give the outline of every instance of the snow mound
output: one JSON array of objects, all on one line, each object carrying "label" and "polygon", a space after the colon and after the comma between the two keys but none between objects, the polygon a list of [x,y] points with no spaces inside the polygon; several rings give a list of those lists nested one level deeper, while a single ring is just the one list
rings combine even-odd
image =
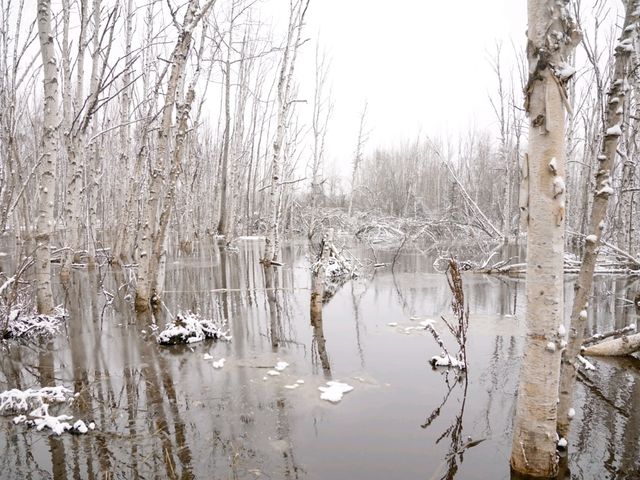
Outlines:
[{"label": "snow mound", "polygon": [[69,401],[74,398],[72,391],[63,386],[57,386],[55,387],[44,387],[40,389],[28,389],[24,391],[13,389],[0,393],[0,415],[7,415],[26,412],[35,408],[42,406],[45,402],[54,403],[61,403]]},{"label": "snow mound", "polygon": [[221,323],[217,323],[212,320],[202,319],[198,313],[186,312],[188,313],[178,313],[174,321],[167,325],[165,329],[157,335],[157,342],[161,345],[166,345],[187,344],[204,341],[206,339],[220,339],[228,341],[232,339],[225,328],[226,322]]},{"label": "snow mound", "polygon": [[78,420],[72,425],[68,422],[74,419],[72,416],[64,414],[55,416],[49,414],[49,404],[43,403],[41,406],[32,411],[27,415],[19,415],[13,419],[13,423],[17,425],[23,423],[30,427],[35,427],[37,431],[41,431],[48,427],[55,435],[60,435],[66,431],[79,434],[84,434],[95,428],[95,424],[91,421],[88,427],[84,421]]},{"label": "snow mound", "polygon": [[326,387],[322,386],[317,388],[322,392],[320,396],[321,399],[334,403],[339,403],[342,399],[344,394],[352,391],[354,387],[345,383],[334,381],[328,381]]},{"label": "snow mound", "polygon": [[67,312],[61,306],[57,306],[53,315],[39,315],[35,313],[26,312],[21,309],[13,309],[9,312],[6,324],[0,332],[0,336],[5,339],[18,338],[52,337],[58,333],[62,324],[68,317]]},{"label": "snow mound", "polygon": [[446,354],[442,353],[440,355],[434,356],[430,359],[429,363],[434,367],[442,366],[443,367],[449,367],[458,368],[462,370],[465,369],[465,364],[456,358]]}]

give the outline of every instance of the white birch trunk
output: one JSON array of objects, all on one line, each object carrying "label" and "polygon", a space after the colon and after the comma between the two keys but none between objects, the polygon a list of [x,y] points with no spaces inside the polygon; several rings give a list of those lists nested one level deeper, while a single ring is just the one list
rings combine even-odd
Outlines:
[{"label": "white birch trunk", "polygon": [[[84,102],[83,94],[84,74],[84,61],[86,45],[87,11],[86,0],[79,1],[80,25],[76,74],[75,95],[72,106],[70,82],[71,76],[70,55],[63,55],[63,72],[65,79],[63,104],[64,122],[64,141],[67,157],[67,183],[65,199],[64,215],[66,223],[66,241],[68,249],[63,257],[60,274],[63,279],[67,279],[70,273],[71,265],[75,258],[76,250],[79,246],[79,233],[81,213],[80,193],[83,185],[84,171],[84,161],[82,157],[84,150],[84,133],[74,128],[73,121],[76,113],[80,111]],[[66,22],[69,12],[64,12]]]},{"label": "white birch trunk", "polygon": [[274,141],[271,168],[271,187],[269,193],[269,199],[267,231],[265,243],[265,251],[262,263],[267,266],[278,260],[279,226],[281,207],[281,199],[283,163],[283,148],[288,125],[291,102],[292,84],[297,54],[304,20],[310,0],[298,0],[291,8],[286,44],[283,54],[277,89],[277,121],[276,136]]},{"label": "white birch trunk", "polygon": [[40,168],[40,181],[38,188],[35,264],[36,292],[38,312],[42,314],[51,314],[54,308],[51,284],[51,268],[49,244],[54,224],[55,177],[57,158],[58,107],[58,71],[55,58],[54,43],[51,26],[51,0],[38,0],[37,9],[38,32],[43,68],[44,98],[43,151],[43,158]]},{"label": "white birch trunk", "polygon": [[[127,0],[125,24],[125,58],[128,63],[123,76],[123,85],[122,100],[120,106],[120,122],[122,126],[120,130],[120,167],[125,171],[130,171],[131,131],[129,120],[131,109],[131,99],[129,83],[131,83],[132,67],[131,62],[132,38],[133,30],[132,26],[134,14],[133,9],[133,0]],[[129,232],[129,223],[128,219],[129,215],[133,216],[132,207],[133,201],[129,202],[128,198],[123,204],[120,217],[126,219],[117,225],[116,236],[113,254],[113,260],[117,263],[131,261],[131,251],[126,241],[131,232]],[[134,192],[135,179],[129,178],[126,181],[126,191],[130,192]],[[134,172],[135,176],[140,172]]]},{"label": "white birch trunk", "polygon": [[525,349],[521,367],[510,465],[517,473],[539,477],[553,477],[557,471],[556,436],[556,421],[560,358],[558,327],[563,324],[563,278],[565,191],[565,140],[564,135],[566,98],[563,84],[557,73],[565,64],[568,53],[576,44],[578,33],[566,5],[550,0],[528,0],[528,49],[530,76],[527,91],[526,108],[530,119],[528,160],[529,200],[526,289],[527,303],[526,321],[527,329]]},{"label": "white birch trunk", "polygon": [[[164,172],[167,161],[169,138],[172,128],[172,120],[178,88],[181,80],[192,40],[193,31],[199,22],[213,4],[211,0],[198,12],[198,0],[191,0],[188,4],[183,23],[181,32],[171,56],[171,69],[166,92],[160,128],[158,134],[155,163],[151,176],[149,192],[144,210],[142,230],[140,244],[141,249],[136,287],[136,309],[143,311],[149,307],[156,281],[157,268],[166,234],[166,226],[171,210],[171,205],[165,205],[165,218],[160,218],[164,224],[158,224],[158,212],[160,204],[160,196],[165,185]],[[173,196],[173,190],[179,169],[174,164],[171,175],[172,180],[169,184],[169,201]],[[177,138],[174,158],[181,159],[183,138]],[[190,102],[184,113],[188,118]],[[155,230],[160,227],[160,231]]]},{"label": "white birch trunk", "polygon": [[358,171],[362,158],[362,151],[365,143],[364,132],[364,127],[366,119],[367,106],[368,106],[366,101],[360,118],[358,138],[353,166],[351,182],[351,192],[348,209],[348,216],[351,217],[353,205],[353,202],[357,186],[357,179]]}]

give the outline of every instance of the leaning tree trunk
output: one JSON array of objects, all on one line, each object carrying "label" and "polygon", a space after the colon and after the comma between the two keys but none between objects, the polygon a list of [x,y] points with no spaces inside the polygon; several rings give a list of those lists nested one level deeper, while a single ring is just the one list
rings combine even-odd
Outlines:
[{"label": "leaning tree trunk", "polygon": [[192,39],[193,20],[197,6],[197,2],[191,0],[186,11],[183,30],[177,41],[171,57],[171,71],[167,87],[162,114],[162,119],[158,134],[155,163],[151,175],[148,197],[145,206],[140,243],[141,248],[136,286],[136,296],[135,303],[138,310],[143,311],[148,308],[152,293],[152,281],[156,274],[158,258],[154,258],[154,245],[163,244],[165,239],[157,239],[158,212],[160,200],[164,184],[164,175],[167,153],[169,149],[169,136],[171,132],[173,115],[179,83],[182,76]]},{"label": "leaning tree trunk", "polygon": [[37,288],[36,292],[38,313],[49,314],[54,310],[54,305],[51,286],[51,266],[49,245],[54,223],[55,176],[57,157],[58,109],[57,99],[58,95],[57,67],[54,46],[54,41],[51,29],[51,0],[39,0],[37,16],[38,30],[43,66],[44,101],[43,150],[43,159],[39,168],[38,205],[37,210],[35,263]]},{"label": "leaning tree trunk", "polygon": [[[137,310],[144,311],[149,307],[152,296],[161,255],[163,250],[161,245],[165,245],[166,227],[171,208],[164,208],[165,216],[160,218],[161,223],[158,222],[158,213],[162,191],[165,185],[164,173],[166,166],[169,149],[169,136],[172,131],[172,120],[179,84],[182,78],[186,62],[190,49],[194,29],[216,0],[209,0],[198,12],[198,1],[190,0],[185,15],[181,32],[171,56],[171,67],[158,135],[155,164],[151,175],[148,198],[145,204],[140,244],[140,254],[136,290],[135,306]],[[177,174],[175,170],[170,175],[168,201],[172,201],[174,184]],[[180,162],[182,156],[182,143],[184,139],[184,135],[176,140],[179,144],[174,153]],[[184,112],[188,116],[190,105]]]},{"label": "leaning tree trunk", "polygon": [[552,477],[557,473],[556,430],[557,398],[561,355],[559,329],[563,322],[563,275],[565,196],[565,110],[567,102],[564,84],[570,75],[566,60],[580,36],[569,13],[567,3],[554,0],[528,0],[528,35],[529,81],[527,86],[525,106],[529,117],[529,135],[528,168],[529,194],[526,292],[527,300],[526,322],[527,331],[523,362],[521,366],[511,458],[511,467],[518,473],[536,477]]},{"label": "leaning tree trunk", "polygon": [[558,421],[558,434],[567,438],[569,431],[569,411],[572,407],[574,386],[579,363],[578,359],[586,325],[587,315],[587,304],[591,290],[600,241],[605,226],[604,222],[610,195],[613,194],[611,172],[613,168],[619,139],[622,133],[623,111],[629,68],[629,60],[632,52],[636,27],[640,14],[638,9],[640,1],[633,0],[628,3],[621,36],[616,46],[614,55],[615,59],[613,74],[607,96],[606,122],[604,126],[602,149],[599,156],[589,230],[590,234],[586,238],[585,250],[579,275],[572,309],[568,343],[563,358],[562,373],[559,394]]}]

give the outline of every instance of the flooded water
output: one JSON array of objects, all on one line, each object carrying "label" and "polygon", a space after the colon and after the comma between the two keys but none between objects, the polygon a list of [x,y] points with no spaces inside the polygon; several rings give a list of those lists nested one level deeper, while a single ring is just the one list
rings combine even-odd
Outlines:
[{"label": "flooded water", "polygon": [[[237,253],[222,252],[214,245],[200,246],[192,256],[181,256],[168,263],[164,315],[184,310],[199,311],[203,317],[228,319],[232,342],[208,341],[184,347],[159,347],[154,339],[150,317],[135,317],[127,297],[126,270],[77,270],[67,291],[57,288],[70,314],[64,333],[42,345],[5,343],[0,360],[0,390],[62,384],[81,394],[69,411],[76,417],[96,421],[96,430],[85,435],[53,435],[13,424],[10,417],[0,418],[0,478],[37,478],[360,479],[507,479],[518,370],[524,338],[523,280],[464,274],[465,290],[471,313],[467,354],[470,364],[466,382],[445,371],[432,369],[427,360],[440,351],[427,332],[409,329],[421,319],[434,318],[440,331],[446,330],[440,317],[450,315],[451,296],[444,275],[433,271],[433,259],[409,250],[400,256],[393,272],[388,268],[366,273],[344,285],[324,307],[321,317],[310,318],[310,272],[305,243],[288,243],[275,279],[268,279],[259,263],[261,242],[245,241]],[[592,360],[598,370],[586,373],[578,384],[572,433],[564,477],[574,479],[640,479],[640,360],[632,359]],[[638,322],[633,307],[624,302],[640,287],[626,278],[599,278],[590,329],[606,330]],[[333,378],[354,386],[338,405],[321,400],[318,388]],[[290,364],[278,377],[266,374],[279,360]],[[215,369],[204,355],[226,359],[223,369]],[[357,248],[352,251],[361,259],[370,257],[370,250]],[[377,261],[391,261],[394,252],[378,253]],[[299,380],[305,381],[296,389],[284,388]],[[567,281],[567,298],[572,296],[572,283]]]}]

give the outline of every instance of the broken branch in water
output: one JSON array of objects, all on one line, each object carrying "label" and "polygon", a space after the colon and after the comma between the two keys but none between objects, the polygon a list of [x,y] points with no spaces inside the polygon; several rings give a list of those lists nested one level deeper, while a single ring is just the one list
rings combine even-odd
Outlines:
[{"label": "broken branch in water", "polygon": [[446,348],[442,339],[433,326],[433,321],[428,321],[424,322],[425,329],[429,331],[442,349],[441,355],[432,357],[430,362],[433,367],[440,366],[451,366],[463,370],[467,369],[466,346],[469,312],[465,304],[463,285],[458,263],[455,259],[450,258],[448,267],[446,272],[448,284],[453,297],[451,305],[454,313],[457,319],[457,323],[450,323],[443,317],[441,317],[447,327],[456,340],[458,347],[458,351],[456,356],[450,355]]}]

